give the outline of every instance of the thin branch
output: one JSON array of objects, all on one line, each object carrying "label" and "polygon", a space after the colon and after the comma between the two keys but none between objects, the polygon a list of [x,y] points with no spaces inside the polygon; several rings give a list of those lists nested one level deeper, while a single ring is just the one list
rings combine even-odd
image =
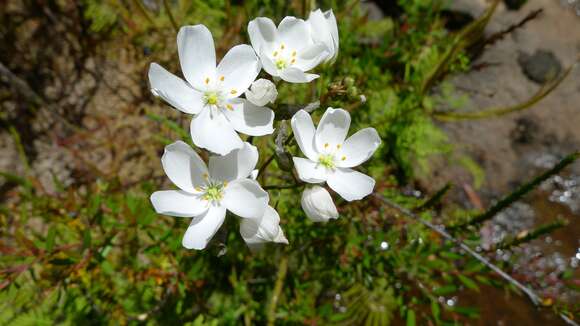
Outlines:
[{"label": "thin branch", "polygon": [[[422,219],[421,217],[407,209],[389,200],[383,196],[377,193],[373,193],[373,196],[381,201],[385,205],[394,209],[406,216],[420,223],[440,235],[447,240],[453,243],[500,276],[507,282],[524,292],[530,300],[536,306],[540,306],[542,302],[542,298],[535,293],[535,292],[513,278],[497,266],[475,251],[470,247],[460,240],[453,237],[442,228],[438,227],[427,221]],[[579,326],[576,322],[568,317],[564,313],[559,313],[559,316],[570,325]]]},{"label": "thin branch", "polygon": [[285,185],[271,185],[263,186],[262,188],[265,190],[284,189],[291,189],[301,187],[305,185],[303,184],[297,183],[299,184]]}]

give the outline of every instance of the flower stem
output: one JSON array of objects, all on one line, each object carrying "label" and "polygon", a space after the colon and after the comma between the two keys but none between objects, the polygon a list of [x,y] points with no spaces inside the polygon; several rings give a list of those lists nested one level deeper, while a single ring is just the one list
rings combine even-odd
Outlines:
[{"label": "flower stem", "polygon": [[267,325],[270,326],[275,324],[276,315],[275,317],[276,308],[282,289],[283,284],[287,273],[288,265],[288,257],[284,254],[279,263],[279,267],[276,280],[270,301],[270,305],[268,306],[267,319]]}]

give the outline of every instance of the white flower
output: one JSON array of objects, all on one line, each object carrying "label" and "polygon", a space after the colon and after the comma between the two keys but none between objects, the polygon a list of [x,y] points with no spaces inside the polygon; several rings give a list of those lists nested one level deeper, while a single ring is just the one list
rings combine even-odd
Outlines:
[{"label": "white flower", "polygon": [[252,83],[251,87],[245,93],[246,98],[255,105],[259,106],[263,106],[269,103],[273,103],[277,97],[278,93],[274,84],[270,81],[266,79],[258,79]]},{"label": "white flower", "polygon": [[255,147],[247,143],[243,143],[242,148],[235,150],[224,156],[212,156],[209,160],[209,169],[203,161],[191,147],[181,140],[167,146],[162,158],[162,164],[165,172],[169,178],[180,190],[173,190],[157,191],[151,195],[151,201],[157,213],[180,217],[193,217],[192,221],[185,234],[182,242],[183,246],[189,249],[203,249],[221,226],[224,221],[227,210],[234,214],[243,218],[253,218],[257,216],[263,216],[268,206],[269,196],[256,181],[248,178],[258,160],[258,153]]},{"label": "white flower", "polygon": [[330,219],[336,219],[339,215],[337,210],[329,193],[325,188],[316,185],[311,187],[306,187],[302,194],[301,205],[307,216],[314,222],[326,222]]},{"label": "white flower", "polygon": [[326,46],[322,43],[315,43],[310,36],[310,29],[308,25],[304,20],[293,17],[286,17],[282,20],[277,29],[271,19],[263,17],[259,17],[251,21],[248,26],[248,31],[252,46],[260,58],[265,71],[271,75],[293,83],[304,83],[309,82],[319,77],[318,75],[305,73],[318,65],[327,55],[327,51]]},{"label": "white flower", "polygon": [[338,55],[339,49],[339,37],[336,19],[332,10],[330,10],[323,12],[319,9],[311,12],[307,21],[311,30],[311,34],[314,42],[321,42],[325,44],[327,48],[328,54],[324,60],[325,62],[334,61]]},{"label": "white flower", "polygon": [[347,110],[328,108],[321,119],[317,129],[315,129],[310,115],[303,110],[298,111],[291,120],[292,128],[298,145],[307,158],[294,157],[293,160],[300,179],[309,183],[320,183],[325,182],[336,192],[347,201],[359,200],[371,193],[375,184],[375,180],[364,174],[351,169],[369,159],[381,143],[380,138],[374,128],[364,128],[345,140],[350,124],[350,116]]},{"label": "white flower", "polygon": [[260,136],[272,133],[274,114],[272,110],[256,106],[247,100],[239,98],[255,79],[260,70],[260,63],[253,50],[249,45],[238,45],[230,49],[216,68],[216,57],[213,39],[209,30],[203,25],[181,27],[177,37],[178,52],[183,73],[187,81],[182,80],[155,63],[150,65],[149,76],[152,92],[183,112],[195,115],[191,122],[191,134],[193,142],[199,147],[205,148],[217,154],[224,155],[235,149],[243,147],[243,143],[236,131],[253,136]]},{"label": "white flower", "polygon": [[257,218],[250,218],[242,219],[240,223],[240,232],[247,245],[253,250],[259,249],[264,243],[269,242],[281,243],[288,244],[288,241],[279,225],[280,221],[280,217],[274,208],[268,205],[263,215]]}]

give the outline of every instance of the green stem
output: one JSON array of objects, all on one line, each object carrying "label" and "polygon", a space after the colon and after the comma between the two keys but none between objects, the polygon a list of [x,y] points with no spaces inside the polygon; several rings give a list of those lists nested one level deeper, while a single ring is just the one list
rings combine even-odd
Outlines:
[{"label": "green stem", "polygon": [[529,182],[523,185],[515,191],[511,193],[498,202],[484,213],[477,215],[468,221],[457,225],[453,225],[448,228],[452,230],[464,228],[470,225],[479,224],[492,218],[502,210],[532,190],[537,186],[552,176],[558,173],[573,162],[580,157],[580,152],[578,153],[574,153],[569,155],[562,160],[551,169],[538,176]]},{"label": "green stem", "polygon": [[169,4],[167,0],[163,0],[163,4],[165,11],[166,11],[172,25],[176,32],[178,32],[179,28],[179,27],[173,15]]},{"label": "green stem", "polygon": [[279,263],[279,267],[276,280],[273,291],[268,308],[267,317],[267,325],[270,326],[274,325],[276,317],[275,315],[276,311],[276,307],[282,291],[282,289],[287,272],[288,266],[288,258],[285,254],[281,259]]}]

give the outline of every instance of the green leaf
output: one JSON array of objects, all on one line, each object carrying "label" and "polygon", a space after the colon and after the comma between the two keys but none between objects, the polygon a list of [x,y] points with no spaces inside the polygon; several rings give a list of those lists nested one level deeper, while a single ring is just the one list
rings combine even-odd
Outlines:
[{"label": "green leaf", "polygon": [[468,288],[476,291],[479,292],[479,288],[476,283],[476,282],[469,278],[463,275],[459,274],[458,276],[457,274],[458,279]]},{"label": "green leaf", "polygon": [[56,227],[55,225],[51,225],[47,233],[46,240],[46,245],[45,247],[46,251],[51,252],[54,246],[55,239],[56,235]]}]

